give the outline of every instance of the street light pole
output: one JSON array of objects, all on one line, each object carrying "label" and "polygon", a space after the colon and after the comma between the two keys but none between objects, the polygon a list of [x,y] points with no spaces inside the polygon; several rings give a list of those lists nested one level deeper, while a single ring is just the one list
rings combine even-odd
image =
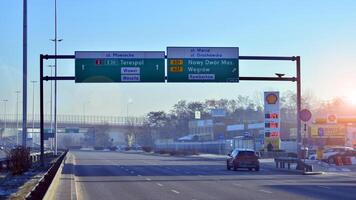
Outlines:
[{"label": "street light pole", "polygon": [[89,104],[90,102],[91,101],[87,101],[83,103],[83,120],[84,118],[83,122],[85,125],[86,121],[86,104]]},{"label": "street light pole", "polygon": [[19,128],[19,115],[18,110],[19,112],[18,105],[18,98],[20,91],[15,91],[16,95],[16,143],[18,147],[19,143],[18,130]]},{"label": "street light pole", "polygon": [[[54,84],[54,127],[55,139],[54,143],[55,147],[55,151],[54,154],[57,155],[57,79],[55,79]],[[57,39],[57,0],[54,0],[54,16],[55,24],[54,22],[55,28],[55,38],[50,40],[55,43],[55,56],[57,57],[57,42],[61,42],[63,40],[61,39]],[[57,59],[56,57],[55,60],[55,77],[57,77]]]},{"label": "street light pole", "polygon": [[5,134],[6,126],[6,102],[9,100],[5,99],[4,100],[0,100],[4,103],[4,130],[0,135],[0,142],[1,142],[3,134],[4,132]]},{"label": "street light pole", "polygon": [[4,103],[4,132],[6,128],[7,119],[6,116],[7,115],[6,110],[6,104],[8,101],[9,100],[5,99],[1,101]]},{"label": "street light pole", "polygon": [[35,97],[34,99],[35,94],[34,96],[35,90],[35,83],[37,83],[37,81],[31,81],[33,87],[32,94],[32,141],[34,137],[34,127],[35,127],[34,122],[35,114],[34,112],[35,108],[34,110],[35,102]]},{"label": "street light pole", "polygon": [[134,101],[130,98],[127,103],[126,116],[127,114],[127,123],[129,123],[129,104],[130,104]]},{"label": "street light pole", "polygon": [[[51,81],[50,86],[51,87],[50,92],[50,125],[51,135],[53,132],[53,103],[52,105],[53,97],[53,91],[52,93],[53,87],[53,81]],[[55,67],[55,65],[49,65],[47,66],[51,68],[51,78],[53,75],[53,67]],[[49,140],[51,141],[51,148],[52,150],[53,139]]]},{"label": "street light pole", "polygon": [[23,93],[23,109],[22,116],[23,114],[22,131],[22,144],[23,148],[26,148],[27,132],[27,0],[23,0],[23,89],[22,87]]}]

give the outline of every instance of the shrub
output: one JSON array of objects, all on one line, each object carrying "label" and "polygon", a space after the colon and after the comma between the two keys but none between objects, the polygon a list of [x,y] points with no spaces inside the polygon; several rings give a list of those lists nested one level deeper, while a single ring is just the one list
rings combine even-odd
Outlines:
[{"label": "shrub", "polygon": [[30,150],[22,147],[18,147],[14,149],[13,149],[8,153],[9,167],[10,170],[13,175],[21,174],[26,171],[31,167],[30,152]]}]

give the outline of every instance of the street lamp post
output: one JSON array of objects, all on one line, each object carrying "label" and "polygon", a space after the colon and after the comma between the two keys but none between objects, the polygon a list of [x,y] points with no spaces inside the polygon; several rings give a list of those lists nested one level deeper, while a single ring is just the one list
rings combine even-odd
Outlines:
[{"label": "street lamp post", "polygon": [[19,143],[18,130],[19,128],[19,115],[18,110],[19,112],[18,105],[18,99],[20,91],[15,91],[16,95],[16,143],[18,147]]},{"label": "street lamp post", "polygon": [[86,117],[86,104],[89,104],[90,102],[91,101],[87,101],[83,103],[83,121],[84,125],[86,122],[86,119],[85,121]]},{"label": "street lamp post", "polygon": [[[1,100],[4,104],[4,129],[3,133],[5,133],[6,127],[6,104],[8,100],[6,99],[2,100]],[[1,136],[0,139],[2,139],[2,135],[0,135]]]},{"label": "street lamp post", "polygon": [[[57,155],[57,79],[55,79],[54,88],[54,124],[55,142],[55,155]],[[57,39],[57,0],[54,0],[54,16],[55,24],[54,22],[55,28],[55,35],[54,39],[50,39],[55,43],[55,56],[57,56],[57,43],[62,41],[62,39]],[[57,58],[55,58],[55,77],[57,77]]]},{"label": "street lamp post", "polygon": [[5,132],[7,120],[6,115],[7,115],[6,110],[6,105],[8,101],[7,99],[2,99],[4,100],[0,100],[4,103],[4,130]]},{"label": "street lamp post", "polygon": [[22,87],[23,93],[23,109],[22,116],[23,114],[22,127],[22,145],[25,149],[26,147],[27,133],[27,0],[23,0],[23,89]]},{"label": "street lamp post", "polygon": [[[51,135],[53,132],[53,103],[52,105],[53,97],[53,81],[51,81],[50,86],[51,87],[50,92],[50,125]],[[53,68],[56,66],[54,65],[48,65],[49,68],[50,66],[51,72],[51,78],[53,75]],[[51,150],[52,148],[53,139],[50,140],[51,146]]]},{"label": "street lamp post", "polygon": [[31,81],[33,87],[32,94],[32,141],[34,137],[34,130],[35,124],[34,125],[35,111],[34,113],[35,108],[34,110],[35,104],[35,97],[34,99],[35,94],[34,96],[35,90],[35,83],[37,83],[37,81]]},{"label": "street lamp post", "polygon": [[129,123],[129,104],[132,104],[133,100],[130,98],[127,103],[126,111],[127,123]]}]

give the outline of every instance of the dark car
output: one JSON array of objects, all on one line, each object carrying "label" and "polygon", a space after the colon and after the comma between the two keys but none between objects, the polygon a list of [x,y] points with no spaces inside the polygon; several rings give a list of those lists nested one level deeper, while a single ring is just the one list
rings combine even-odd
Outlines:
[{"label": "dark car", "polygon": [[259,171],[260,167],[260,163],[258,159],[259,158],[254,150],[246,149],[235,149],[229,154],[229,158],[227,160],[227,168],[229,171],[232,167],[235,171],[236,170],[239,168],[246,168],[250,170],[250,172],[253,168],[255,171]]}]

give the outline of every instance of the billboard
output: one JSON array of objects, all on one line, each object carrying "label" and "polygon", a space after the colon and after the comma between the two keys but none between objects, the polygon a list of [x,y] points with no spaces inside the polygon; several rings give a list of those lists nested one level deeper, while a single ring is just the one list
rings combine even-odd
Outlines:
[{"label": "billboard", "polygon": [[345,138],[346,136],[346,131],[347,133],[346,126],[344,125],[338,125],[325,124],[321,125],[311,125],[310,128],[310,134],[311,138]]},{"label": "billboard", "polygon": [[214,108],[216,109],[211,109],[211,116],[214,117],[226,117],[226,110],[222,108]]}]

